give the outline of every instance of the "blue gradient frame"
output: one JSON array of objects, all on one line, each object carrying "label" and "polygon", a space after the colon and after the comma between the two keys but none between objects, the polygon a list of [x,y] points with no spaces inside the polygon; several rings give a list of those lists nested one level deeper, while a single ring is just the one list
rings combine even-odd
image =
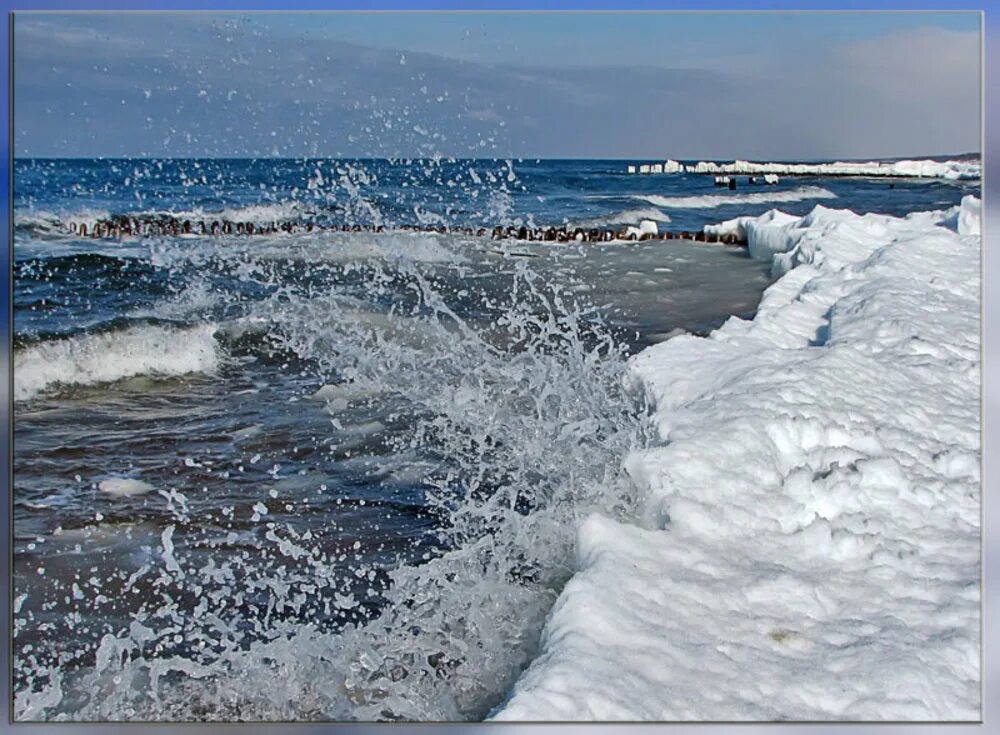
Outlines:
[{"label": "blue gradient frame", "polygon": [[[1000,433],[993,421],[1000,413],[1000,394],[995,366],[1000,360],[1000,261],[991,254],[991,247],[1000,247],[1000,136],[991,120],[1000,119],[1000,94],[989,94],[990,86],[984,81],[1000,71],[1000,6],[994,11],[990,2],[979,0],[948,8],[940,1],[829,2],[726,0],[702,4],[686,0],[632,0],[618,4],[610,0],[496,0],[492,2],[452,0],[388,0],[363,2],[359,0],[205,0],[90,0],[84,4],[70,0],[0,0],[8,22],[10,11],[45,10],[163,10],[270,11],[314,10],[627,10],[750,11],[772,10],[827,11],[862,10],[902,11],[983,10],[984,123],[982,153],[984,159],[983,330],[983,442],[984,472],[982,489],[984,554],[983,725],[876,725],[795,724],[785,725],[644,725],[520,725],[498,724],[410,725],[286,724],[264,725],[123,725],[125,733],[139,729],[157,733],[230,731],[235,727],[256,732],[349,732],[388,733],[412,730],[430,733],[446,726],[450,732],[573,732],[585,728],[591,733],[638,732],[704,733],[723,729],[755,734],[781,728],[783,732],[906,733],[933,727],[933,733],[969,733],[1000,722],[1000,698],[996,684],[1000,671],[1000,628],[989,625],[988,612],[1000,606],[1000,588],[996,579],[1000,563],[1000,485],[993,458],[1000,457]],[[11,535],[10,502],[11,381],[10,268],[10,130],[3,138],[0,224],[7,239],[0,261],[2,299],[8,310],[0,328],[0,410],[3,422],[0,449],[3,471],[0,487],[5,515],[0,555],[6,586],[0,601],[0,614],[8,626],[10,621]],[[0,64],[8,86],[2,100],[3,117],[10,121],[11,42],[8,25],[0,41]],[[113,725],[23,725],[14,727],[36,733],[77,732],[105,735]],[[8,627],[2,639],[3,720],[10,723]]]}]

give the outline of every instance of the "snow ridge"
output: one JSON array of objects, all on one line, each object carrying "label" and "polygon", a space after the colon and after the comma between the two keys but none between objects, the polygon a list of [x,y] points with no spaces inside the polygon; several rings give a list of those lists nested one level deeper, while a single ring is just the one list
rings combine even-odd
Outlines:
[{"label": "snow ridge", "polygon": [[771,259],[780,278],[766,291],[755,320],[732,319],[707,338],[684,335],[651,347],[633,358],[629,381],[652,401],[659,445],[631,454],[626,465],[645,498],[633,525],[593,514],[578,528],[577,571],[560,594],[542,636],[541,651],[495,716],[501,720],[707,720],[978,720],[980,716],[980,273],[979,200],[968,196],[955,210],[897,218],[817,207],[801,219],[777,212],[725,224],[744,228],[756,257]]}]

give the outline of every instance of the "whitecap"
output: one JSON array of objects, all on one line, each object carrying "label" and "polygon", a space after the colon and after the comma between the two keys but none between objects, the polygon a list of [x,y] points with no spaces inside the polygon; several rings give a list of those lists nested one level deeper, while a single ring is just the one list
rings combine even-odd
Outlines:
[{"label": "whitecap", "polygon": [[795,189],[780,191],[750,192],[745,193],[671,197],[658,195],[633,195],[634,199],[642,200],[661,208],[696,209],[706,209],[729,205],[741,205],[780,202],[790,202],[815,199],[830,199],[837,198],[836,194],[822,187],[804,186]]},{"label": "whitecap", "polygon": [[28,400],[59,385],[89,385],[115,381],[139,375],[169,376],[212,371],[219,365],[220,353],[214,337],[215,327],[210,325],[182,328],[145,325],[114,332],[86,334],[34,344],[15,351],[14,360],[14,400],[19,401]]}]

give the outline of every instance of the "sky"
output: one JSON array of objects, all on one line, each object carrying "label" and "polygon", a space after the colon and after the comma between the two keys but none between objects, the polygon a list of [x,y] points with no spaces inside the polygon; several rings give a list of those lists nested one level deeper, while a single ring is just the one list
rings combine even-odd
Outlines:
[{"label": "sky", "polygon": [[980,150],[980,17],[978,13],[556,13],[327,12],[316,13],[17,13],[14,28],[14,144],[17,157],[354,156],[390,157],[441,156],[505,157],[822,159],[936,155]]}]

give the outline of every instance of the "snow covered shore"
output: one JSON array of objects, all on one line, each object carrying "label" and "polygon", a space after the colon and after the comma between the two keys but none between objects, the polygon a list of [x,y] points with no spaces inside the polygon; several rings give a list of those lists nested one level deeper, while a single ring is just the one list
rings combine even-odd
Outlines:
[{"label": "snow covered shore", "polygon": [[681,335],[635,356],[630,380],[652,400],[660,443],[627,459],[630,473],[644,492],[636,526],[593,515],[578,528],[577,570],[551,611],[537,657],[495,717],[499,719],[738,720],[752,719],[977,720],[980,713],[980,249],[978,200],[966,196],[960,208],[899,218],[817,207],[802,219],[776,212],[723,224],[745,229],[754,257],[770,260],[781,277],[767,290],[753,322],[734,318],[708,338]]},{"label": "snow covered shore", "polygon": [[837,175],[907,177],[922,177],[952,179],[976,179],[981,177],[981,163],[977,161],[904,160],[891,162],[840,162],[811,164],[802,163],[753,162],[742,160],[737,160],[731,163],[722,164],[702,161],[689,166],[675,161],[668,161],[664,166],[664,173],[738,174],[749,175],[765,174],[830,176]]}]

